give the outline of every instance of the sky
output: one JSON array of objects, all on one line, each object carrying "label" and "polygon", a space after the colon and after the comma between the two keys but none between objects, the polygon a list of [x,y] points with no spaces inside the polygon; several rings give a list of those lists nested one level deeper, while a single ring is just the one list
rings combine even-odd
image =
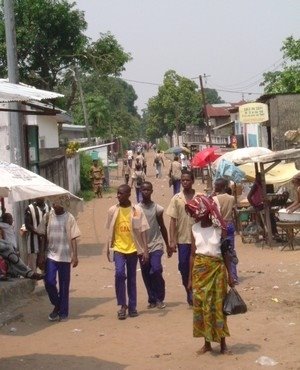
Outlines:
[{"label": "sky", "polygon": [[147,106],[148,99],[157,94],[158,86],[163,83],[163,76],[167,70],[172,69],[182,76],[193,79],[199,85],[199,75],[206,75],[205,87],[216,89],[221,97],[227,102],[238,102],[243,98],[248,101],[257,99],[263,92],[263,87],[258,85],[263,81],[263,72],[282,69],[282,55],[281,48],[285,39],[292,35],[296,38],[300,39],[300,0],[100,0],[76,0],[76,7],[84,12],[88,27],[86,34],[93,40],[99,39],[100,34],[109,31],[113,34],[125,51],[131,53],[133,60],[127,63],[121,77],[133,86],[138,96],[136,103],[140,111]]}]

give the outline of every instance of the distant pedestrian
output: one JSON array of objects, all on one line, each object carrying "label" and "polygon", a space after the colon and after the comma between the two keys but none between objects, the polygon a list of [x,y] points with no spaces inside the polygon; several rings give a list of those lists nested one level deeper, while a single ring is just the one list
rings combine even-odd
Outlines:
[{"label": "distant pedestrian", "polygon": [[134,150],[130,149],[128,150],[127,151],[127,157],[128,163],[130,168],[132,168],[133,158],[133,151]]},{"label": "distant pedestrian", "polygon": [[[138,317],[137,304],[136,272],[138,257],[140,255],[140,261],[145,264],[148,260],[148,250],[147,246],[146,231],[150,228],[142,209],[137,205],[133,207],[130,200],[131,188],[125,184],[118,187],[117,196],[119,203],[111,207],[108,211],[108,217],[106,226],[108,230],[108,237],[107,254],[109,260],[109,249],[113,248],[114,252],[115,274],[115,285],[117,300],[117,304],[121,307],[117,314],[119,320],[124,320],[127,316],[127,309],[130,317]],[[128,305],[127,303],[126,290],[128,294]],[[126,280],[127,282],[127,290],[126,287]]]},{"label": "distant pedestrian", "polygon": [[36,260],[37,262],[37,255],[39,251],[40,247],[40,235],[37,230],[38,227],[43,217],[50,209],[49,205],[45,201],[43,197],[37,199],[25,209],[25,215],[24,219],[25,227],[27,231],[26,239],[27,245],[27,251],[28,255],[27,256],[28,266],[34,271],[36,271],[37,265]]},{"label": "distant pedestrian", "polygon": [[189,200],[193,198],[195,194],[195,190],[193,189],[194,177],[193,173],[189,171],[182,171],[181,178],[181,183],[183,190],[179,193],[173,196],[167,209],[166,213],[170,218],[169,234],[170,242],[170,248],[172,252],[176,252],[178,247],[178,266],[182,279],[182,283],[186,291],[188,305],[193,305],[192,296],[192,292],[188,287],[188,283],[190,263],[191,243],[191,235],[192,225],[194,224],[194,220],[186,213],[185,206]]},{"label": "distant pedestrian", "polygon": [[138,150],[137,153],[135,160],[137,162],[134,164],[140,164],[143,169],[144,158],[142,154],[141,155],[141,151]]},{"label": "distant pedestrian", "polygon": [[93,189],[95,196],[95,197],[102,198],[103,179],[104,177],[103,167],[100,165],[98,160],[93,160],[93,164],[90,169],[90,178],[92,182]]},{"label": "distant pedestrian", "polygon": [[[71,264],[74,268],[78,266],[77,244],[77,240],[80,236],[80,231],[73,215],[64,209],[70,201],[62,195],[53,200],[53,210],[44,216],[42,221],[37,230],[44,235],[44,241],[47,246],[46,253],[40,255],[38,262],[42,266],[45,262],[45,288],[48,294],[50,301],[54,307],[52,312],[49,315],[49,321],[62,321],[67,319],[69,315],[69,290],[71,275]],[[59,288],[57,288],[57,274],[58,278]]]},{"label": "distant pedestrian", "polygon": [[147,162],[146,158],[145,153],[142,153],[143,159],[143,171],[146,176],[147,174]]},{"label": "distant pedestrian", "polygon": [[173,161],[171,164],[171,166],[169,172],[169,177],[171,181],[171,183],[173,187],[173,195],[174,195],[180,192],[181,178],[181,173],[182,169],[181,164],[179,161],[179,158],[176,154]]},{"label": "distant pedestrian", "polygon": [[125,183],[128,184],[129,182],[130,175],[131,173],[131,169],[129,165],[127,160],[126,159],[123,161],[122,174],[124,177]]},{"label": "distant pedestrian", "polygon": [[162,166],[164,166],[164,162],[163,159],[162,154],[159,149],[157,152],[154,159],[154,164],[156,171],[156,178],[161,178],[162,176]]},{"label": "distant pedestrian", "polygon": [[162,258],[164,251],[164,245],[166,245],[168,255],[172,254],[169,245],[167,230],[164,223],[163,216],[164,208],[150,200],[153,192],[153,187],[151,182],[146,181],[141,185],[142,198],[142,202],[139,203],[146,217],[150,227],[146,232],[147,236],[147,243],[149,255],[149,259],[147,263],[140,261],[142,276],[148,295],[148,308],[152,308],[156,307],[162,309],[166,307],[164,302],[165,296],[165,282],[163,276]]},{"label": "distant pedestrian", "polygon": [[139,163],[135,165],[135,168],[132,175],[131,188],[135,187],[137,203],[138,203],[142,200],[141,187],[142,184],[145,180],[145,175],[142,168],[141,163],[140,165]]}]

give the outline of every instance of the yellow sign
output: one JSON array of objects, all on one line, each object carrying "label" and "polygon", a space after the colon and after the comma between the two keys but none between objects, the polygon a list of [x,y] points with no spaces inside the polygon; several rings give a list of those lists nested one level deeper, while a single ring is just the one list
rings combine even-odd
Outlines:
[{"label": "yellow sign", "polygon": [[242,123],[261,123],[267,121],[269,118],[268,112],[268,108],[267,104],[259,103],[248,103],[239,107],[239,121]]}]

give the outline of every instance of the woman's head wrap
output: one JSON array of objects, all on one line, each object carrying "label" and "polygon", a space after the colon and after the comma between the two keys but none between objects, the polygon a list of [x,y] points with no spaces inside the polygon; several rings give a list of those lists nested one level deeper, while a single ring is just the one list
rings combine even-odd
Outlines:
[{"label": "woman's head wrap", "polygon": [[197,219],[207,215],[212,221],[214,227],[219,227],[226,230],[226,223],[221,215],[217,205],[212,198],[202,195],[197,195],[185,205],[186,212],[191,216]]}]

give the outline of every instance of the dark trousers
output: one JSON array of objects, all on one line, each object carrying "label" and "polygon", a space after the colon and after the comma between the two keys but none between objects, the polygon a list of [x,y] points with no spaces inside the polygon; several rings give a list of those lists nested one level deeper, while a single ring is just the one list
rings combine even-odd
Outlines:
[{"label": "dark trousers", "polygon": [[[232,222],[228,222],[230,223],[227,223],[227,237],[230,241],[230,245],[231,245],[234,252],[236,255],[235,248],[235,227],[233,223]],[[230,264],[230,268],[231,274],[234,280],[237,281],[238,281],[237,268],[235,263],[231,262]]]},{"label": "dark trousers", "polygon": [[140,203],[142,200],[142,195],[140,186],[138,189],[136,186],[135,190],[136,188],[136,195],[137,203]]},{"label": "dark trousers", "polygon": [[[48,294],[50,301],[59,311],[59,315],[62,317],[68,317],[69,311],[69,293],[70,279],[71,263],[67,262],[57,262],[48,258],[47,257],[46,263],[45,280],[45,288]],[[57,288],[57,276],[58,274],[59,287],[59,291]]]},{"label": "dark trousers", "polygon": [[117,304],[123,306],[127,306],[126,289],[126,278],[127,281],[128,307],[129,311],[135,310],[137,305],[137,298],[136,277],[137,259],[138,261],[137,253],[126,254],[118,252],[114,252],[115,274],[115,287],[117,300]]},{"label": "dark trousers", "polygon": [[178,244],[178,268],[180,272],[182,279],[182,283],[185,288],[187,295],[187,302],[192,305],[192,291],[188,289],[188,282],[190,265],[191,245],[192,244]]},{"label": "dark trousers", "polygon": [[173,183],[173,193],[174,195],[180,192],[181,181],[180,179],[178,180],[174,180]]},{"label": "dark trousers", "polygon": [[163,253],[163,250],[156,250],[156,251],[149,253],[149,260],[146,264],[141,262],[141,256],[139,257],[142,276],[148,295],[148,303],[155,303],[164,301],[165,297],[165,282],[162,275],[163,269],[161,261]]}]

